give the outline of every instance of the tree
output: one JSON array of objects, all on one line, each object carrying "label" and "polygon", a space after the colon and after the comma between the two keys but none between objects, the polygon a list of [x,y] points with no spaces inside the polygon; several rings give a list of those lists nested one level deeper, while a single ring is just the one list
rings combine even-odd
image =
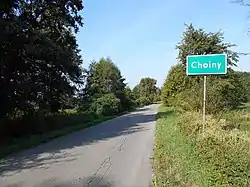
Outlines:
[{"label": "tree", "polygon": [[140,91],[139,84],[138,84],[133,88],[132,92],[135,98],[139,98],[140,96]]},{"label": "tree", "polygon": [[140,96],[149,97],[151,97],[156,94],[156,85],[157,81],[155,79],[147,77],[148,78],[143,78],[141,79],[139,84],[140,90]]},{"label": "tree", "polygon": [[113,62],[110,58],[101,58],[98,62],[94,61],[92,61],[89,67],[89,68],[86,72],[86,84],[84,90],[83,88],[83,93],[82,102],[84,103],[84,107],[82,108],[88,108],[89,105],[98,98],[102,97],[104,95],[109,94],[113,94],[120,100],[120,104],[119,111],[129,110],[132,106],[133,108],[133,103],[132,98],[130,94],[131,90],[127,87],[126,89],[126,84],[124,83],[125,79],[123,78],[119,69]]},{"label": "tree", "polygon": [[85,78],[85,84],[83,88],[81,89],[80,90],[79,94],[80,102],[81,102],[80,106],[84,108],[85,107],[92,101],[97,90],[94,90],[93,86],[93,76],[94,66],[95,66],[97,62],[94,60],[90,62],[89,68],[84,70]]},{"label": "tree", "polygon": [[156,92],[154,98],[154,102],[157,102],[161,101],[161,89],[158,87],[156,87]]},{"label": "tree", "polygon": [[247,6],[250,6],[250,4],[245,2],[245,0],[234,0],[230,2],[235,3],[236,3]]},{"label": "tree", "polygon": [[96,113],[96,114],[109,116],[110,115],[114,115],[118,113],[120,108],[121,102],[120,104],[120,99],[118,99],[115,95],[111,93],[112,94],[105,94],[100,97],[95,99],[91,104],[90,111],[92,111]]},{"label": "tree", "polygon": [[[202,76],[187,76],[185,72],[186,59],[185,55],[191,54],[199,54],[220,53],[224,52],[228,54],[228,60],[230,66],[236,65],[238,58],[238,54],[228,49],[233,45],[223,42],[223,35],[216,33],[207,33],[201,29],[196,29],[191,25],[189,25],[183,35],[182,42],[177,47],[179,50],[179,54],[178,58],[180,62],[171,68],[165,82],[162,91],[162,99],[165,104],[172,106],[180,107],[186,110],[199,110],[202,108],[203,92],[203,83],[201,80]],[[235,107],[242,103],[246,99],[245,95],[246,93],[241,79],[229,66],[227,75],[213,76],[207,76],[207,98],[206,111],[212,113],[221,111],[221,110]],[[188,50],[193,46],[192,51]]]},{"label": "tree", "polygon": [[31,112],[41,109],[47,109],[53,112],[57,111],[65,101],[64,98],[73,96],[76,89],[75,84],[82,83],[82,70],[80,66],[82,62],[77,43],[74,34],[77,33],[79,26],[82,26],[82,18],[78,13],[83,9],[82,0],[44,1],[37,0],[25,1],[12,0],[14,1],[1,1],[0,10],[0,33],[1,37],[0,41],[1,47],[0,54],[1,64],[0,77],[1,87],[0,97],[1,117],[8,116],[12,116],[19,111],[25,114]]},{"label": "tree", "polygon": [[156,85],[157,81],[155,79],[148,77],[141,79],[138,85],[136,85],[133,89],[133,93],[136,99],[139,106],[141,106],[149,104],[154,102],[155,101],[155,97],[157,93],[157,89]]},{"label": "tree", "polygon": [[242,84],[243,82],[244,88],[246,91],[246,98],[245,102],[246,102],[250,101],[250,72],[236,72],[236,73],[241,79]]},{"label": "tree", "polygon": [[124,82],[125,80],[122,76],[120,71],[118,67],[114,64],[110,58],[102,58],[97,62],[93,61],[90,65],[88,70],[87,73],[86,85],[84,89],[84,92],[86,96],[90,98],[90,102],[93,98],[96,98],[109,93],[115,93],[118,91],[123,91],[126,85]]},{"label": "tree", "polygon": [[183,91],[188,87],[187,82],[188,78],[185,73],[185,68],[183,64],[179,63],[176,65],[171,67],[167,76],[164,82],[163,88],[162,91],[162,95],[161,95],[163,103],[167,105],[171,105],[172,104],[171,101],[175,96]]},{"label": "tree", "polygon": [[[178,64],[171,68],[168,75],[163,87],[162,92],[162,100],[165,105],[179,107],[185,110],[191,110],[198,111],[202,109],[203,101],[203,86],[202,82],[197,82],[197,79],[186,75],[184,65]],[[246,92],[242,78],[235,73],[231,68],[226,76],[207,76],[207,94],[206,111],[209,113],[217,113],[225,109],[233,108],[246,101]]]},{"label": "tree", "polygon": [[120,111],[130,110],[131,109],[135,107],[136,106],[135,102],[135,98],[131,90],[127,85],[123,90],[118,91],[115,93],[116,97],[120,99],[121,105]]},{"label": "tree", "polygon": [[191,23],[190,25],[186,25],[186,31],[183,33],[182,40],[176,47],[179,51],[177,59],[184,65],[186,65],[186,57],[189,55],[197,55],[214,54],[218,54],[223,53],[227,54],[228,60],[227,58],[228,65],[235,66],[238,61],[239,54],[230,50],[230,48],[236,46],[235,44],[227,43],[223,42],[223,33],[219,31],[220,32],[213,33],[209,32],[209,33],[204,31],[203,29],[195,29]]}]

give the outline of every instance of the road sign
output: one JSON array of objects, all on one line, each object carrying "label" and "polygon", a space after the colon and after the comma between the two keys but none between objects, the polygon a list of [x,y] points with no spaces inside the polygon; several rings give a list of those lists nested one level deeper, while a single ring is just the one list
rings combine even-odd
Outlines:
[{"label": "road sign", "polygon": [[187,60],[186,71],[187,75],[198,75],[225,74],[227,73],[227,55],[225,54],[211,54],[209,55],[193,55],[187,56]]},{"label": "road sign", "polygon": [[205,115],[206,97],[206,75],[226,74],[227,72],[227,55],[225,54],[211,54],[209,55],[193,55],[187,56],[186,73],[188,75],[204,75],[204,88],[203,107],[203,133],[205,129],[206,119]]}]

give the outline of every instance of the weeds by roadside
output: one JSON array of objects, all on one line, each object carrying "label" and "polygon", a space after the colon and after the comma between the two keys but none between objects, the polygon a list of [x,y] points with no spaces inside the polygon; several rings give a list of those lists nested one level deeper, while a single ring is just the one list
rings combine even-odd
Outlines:
[{"label": "weeds by roadside", "polygon": [[207,116],[207,124],[205,133],[202,133],[202,123],[200,114],[192,112],[179,113],[169,108],[161,107],[158,116],[156,132],[154,163],[154,176],[153,180],[154,186],[161,187],[161,186],[182,187],[209,187],[213,186],[220,187],[246,187],[250,186],[250,133],[247,129],[249,128],[249,112],[245,110],[228,111],[222,115],[222,119],[217,119],[212,116]]},{"label": "weeds by roadside", "polygon": [[227,124],[230,124],[231,127],[239,129],[243,131],[247,131],[250,132],[250,104],[248,103],[234,110],[225,112],[221,117],[227,120]]}]

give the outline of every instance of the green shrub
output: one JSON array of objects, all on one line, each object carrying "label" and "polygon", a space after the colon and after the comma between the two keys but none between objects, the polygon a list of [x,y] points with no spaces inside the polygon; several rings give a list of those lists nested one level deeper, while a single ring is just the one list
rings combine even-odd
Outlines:
[{"label": "green shrub", "polygon": [[[198,111],[202,109],[203,103],[203,77],[199,76],[186,76],[185,68],[182,64],[178,64],[172,67],[168,75],[163,87],[162,92],[162,100],[166,105],[170,106],[179,107],[185,110],[192,111]],[[242,79],[232,70],[228,68],[228,74],[219,76],[207,76],[207,84],[206,109],[207,113],[217,113],[221,111],[237,107],[243,102],[246,101],[246,90],[243,85]]]},{"label": "green shrub", "polygon": [[244,82],[244,87],[246,90],[246,98],[245,102],[250,102],[250,72],[236,72],[237,75],[241,77],[243,84]]},{"label": "green shrub", "polygon": [[178,64],[176,65],[171,67],[171,68],[164,83],[162,91],[161,96],[163,103],[167,105],[171,105],[169,99],[172,99],[174,97],[179,93],[186,88],[185,81],[184,81],[186,76],[185,73],[185,68],[182,64]]},{"label": "green shrub", "polygon": [[139,97],[138,100],[137,98],[135,102],[138,104],[136,105],[140,107],[151,104],[150,98],[148,97]]},{"label": "green shrub", "polygon": [[205,134],[205,136],[198,138],[196,144],[196,149],[198,150],[198,154],[205,164],[212,165],[212,168],[214,168],[212,177],[210,178],[212,184],[229,186],[242,187],[248,187],[250,184],[250,160],[249,137],[247,141],[247,136],[239,132],[226,133],[221,131],[215,131],[211,130],[211,131]]},{"label": "green shrub", "polygon": [[161,101],[161,98],[159,94],[155,94],[153,100],[154,103]]},{"label": "green shrub", "polygon": [[118,110],[123,111],[129,110],[135,106],[135,104],[133,100],[129,94],[123,91],[119,91],[115,93],[115,95],[120,101],[120,109]]},{"label": "green shrub", "polygon": [[197,156],[210,170],[210,186],[219,186],[246,187],[250,185],[250,133],[246,131],[242,131],[231,125],[227,120],[221,119],[221,120],[213,118],[212,116],[207,116],[207,121],[206,128],[204,133],[202,133],[202,125],[201,116],[197,113],[193,113],[189,112],[183,114],[179,125],[183,135],[192,142],[195,146]]},{"label": "green shrub", "polygon": [[118,113],[121,106],[120,103],[121,105],[120,99],[119,99],[113,94],[106,94],[98,98],[92,103],[90,107],[90,111],[93,111],[97,113],[95,114],[108,116],[110,115],[113,115]]},{"label": "green shrub", "polygon": [[35,112],[33,113],[14,120],[7,120],[2,123],[2,127],[0,133],[0,141],[5,141],[8,139],[23,137],[26,137],[30,135],[37,134],[41,134],[71,126],[77,125],[83,123],[83,124],[98,118],[97,114],[92,112],[93,113],[87,112],[79,112],[72,110],[70,112],[66,112],[62,111],[59,113],[51,113]]},{"label": "green shrub", "polygon": [[224,113],[223,113],[222,117],[226,119],[227,119],[228,125],[239,129],[243,131],[247,131],[250,132],[250,106],[242,106],[242,108],[241,109],[237,109],[232,111],[228,111]]}]

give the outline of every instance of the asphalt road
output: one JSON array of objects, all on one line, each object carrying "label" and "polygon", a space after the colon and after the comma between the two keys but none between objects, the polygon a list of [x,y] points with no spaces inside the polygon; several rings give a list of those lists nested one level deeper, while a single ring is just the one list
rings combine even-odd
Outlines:
[{"label": "asphalt road", "polygon": [[48,143],[39,146],[35,148],[24,151],[14,156],[0,160],[0,187],[6,187],[81,187],[147,187],[150,185],[152,176],[151,158],[153,151],[155,124],[155,117],[157,105],[151,105],[117,118],[89,128],[54,140]]}]

